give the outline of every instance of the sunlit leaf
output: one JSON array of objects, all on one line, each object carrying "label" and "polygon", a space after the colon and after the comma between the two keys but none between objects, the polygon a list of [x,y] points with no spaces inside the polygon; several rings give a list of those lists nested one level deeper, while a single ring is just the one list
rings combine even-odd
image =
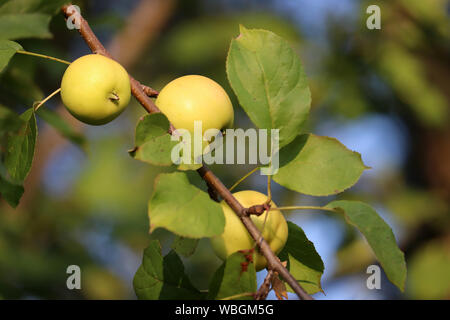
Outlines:
[{"label": "sunlit leaf", "polygon": [[363,235],[371,247],[377,259],[383,268],[389,280],[403,292],[406,278],[406,265],[404,255],[397,245],[395,237],[391,229],[372,207],[362,202],[356,201],[348,201],[342,200],[329,203],[326,207],[330,208],[337,209],[343,213],[347,222],[357,228]]},{"label": "sunlit leaf", "polygon": [[[226,260],[215,273],[211,282],[208,294],[208,299],[228,299],[243,300],[254,299],[250,294],[255,293],[257,289],[256,274],[252,256],[254,256],[250,253],[239,251],[229,256]],[[247,292],[249,295],[245,295]]]},{"label": "sunlit leaf", "polygon": [[161,300],[170,299],[201,299],[204,295],[197,290],[192,284],[184,272],[184,267],[182,262],[178,256],[174,251],[170,252],[163,258],[159,241],[153,240],[145,250],[142,264],[135,275],[133,282],[134,289],[138,299],[152,300],[157,299]]},{"label": "sunlit leaf", "polygon": [[18,50],[22,50],[23,49],[21,45],[15,42],[7,40],[0,40],[0,72],[7,66],[10,60]]},{"label": "sunlit leaf", "polygon": [[145,115],[139,122],[136,128],[135,141],[135,148],[129,152],[134,158],[154,165],[168,166],[173,164],[171,157],[172,148],[178,143],[175,141],[171,141],[171,137],[168,131],[170,124],[166,116],[161,113],[155,113],[153,114]]},{"label": "sunlit leaf", "polygon": [[156,179],[154,191],[149,202],[150,231],[160,227],[165,228],[178,235],[191,238],[195,238],[210,237],[215,235],[219,235],[224,231],[225,220],[221,205],[210,199],[209,195],[205,192],[190,184],[185,173],[178,172],[167,174],[160,174]]},{"label": "sunlit leaf", "polygon": [[[280,261],[288,261],[287,268],[294,277],[305,290],[309,294],[313,294],[322,291],[321,284],[321,279],[324,269],[324,265],[320,256],[315,249],[314,244],[308,240],[304,232],[300,227],[293,223],[288,221],[288,238],[285,246],[279,254]],[[287,288],[290,292],[294,292],[288,284]]]},{"label": "sunlit leaf", "polygon": [[255,125],[260,128],[271,129],[279,129],[279,142],[281,147],[292,141],[302,130],[309,113],[311,98],[306,76],[298,56],[285,40],[271,32],[263,30],[248,30],[241,26],[241,33],[236,39],[232,40],[227,61],[227,72],[230,83],[241,105]]},{"label": "sunlit leaf", "polygon": [[358,180],[362,173],[367,167],[363,164],[360,154],[348,149],[336,139],[327,137],[318,136],[311,134],[305,134],[299,136],[292,142],[284,148],[280,150],[280,168],[273,178],[276,182],[289,189],[305,194],[317,196],[324,196],[334,194],[341,192],[355,184]]}]

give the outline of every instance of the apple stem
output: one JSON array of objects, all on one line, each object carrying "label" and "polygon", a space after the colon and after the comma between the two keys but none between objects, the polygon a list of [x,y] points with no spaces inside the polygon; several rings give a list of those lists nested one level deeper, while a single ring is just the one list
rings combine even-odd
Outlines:
[{"label": "apple stem", "polygon": [[272,200],[271,183],[271,175],[268,175],[267,186],[268,200],[267,198],[266,204],[270,204],[270,203]]},{"label": "apple stem", "polygon": [[18,50],[17,53],[21,54],[34,56],[51,60],[55,61],[69,65],[72,63],[68,61],[66,61],[61,59],[46,55],[35,53],[23,50]]},{"label": "apple stem", "polygon": [[335,209],[326,207],[316,206],[286,206],[282,207],[271,208],[268,210],[278,210],[282,211],[293,210],[319,210],[324,211],[335,212],[339,213],[339,211]]},{"label": "apple stem", "polygon": [[259,166],[253,169],[249,172],[246,174],[236,182],[233,186],[229,188],[229,191],[232,191],[234,189],[242,182],[251,175],[259,169],[261,168]]},{"label": "apple stem", "polygon": [[61,88],[59,88],[56,90],[48,96],[43,100],[38,103],[34,108],[34,111],[37,111],[40,106],[42,105],[55,95],[61,91]]}]

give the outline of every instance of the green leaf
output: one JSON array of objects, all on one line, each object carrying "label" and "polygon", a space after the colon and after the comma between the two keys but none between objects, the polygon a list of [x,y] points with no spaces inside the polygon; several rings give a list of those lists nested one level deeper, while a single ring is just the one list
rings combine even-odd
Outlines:
[{"label": "green leaf", "polygon": [[1,15],[0,22],[0,39],[10,39],[10,40],[26,38],[50,38],[51,34],[48,28],[51,16],[47,14],[35,13],[30,13],[26,14],[9,14]]},{"label": "green leaf", "polygon": [[344,214],[346,222],[356,227],[364,236],[371,247],[374,253],[384,270],[389,280],[403,292],[406,278],[406,265],[403,252],[398,247],[393,232],[389,226],[376,212],[372,207],[362,202],[356,201],[348,201],[342,200],[329,203],[326,207],[336,209]]},{"label": "green leaf", "polygon": [[271,129],[279,129],[279,142],[281,147],[292,141],[302,130],[309,113],[311,98],[306,76],[303,70],[300,60],[295,52],[284,39],[271,32],[263,30],[248,30],[241,26],[241,34],[231,42],[227,60],[227,74],[231,85],[241,105],[255,125],[260,128]]},{"label": "green leaf", "polygon": [[0,104],[0,159],[3,160],[5,154],[8,148],[8,144],[11,138],[19,133],[20,130],[26,123],[18,114],[5,107]]},{"label": "green leaf", "polygon": [[0,73],[7,66],[10,60],[18,50],[22,50],[23,49],[21,45],[15,42],[7,40],[0,40]]},{"label": "green leaf", "polygon": [[160,174],[156,179],[154,190],[149,203],[150,232],[159,227],[165,228],[177,235],[192,238],[210,237],[215,235],[219,235],[223,232],[225,223],[225,218],[220,204],[211,200],[207,193],[190,184],[185,173],[176,172],[167,174]]},{"label": "green leaf", "polygon": [[172,149],[178,142],[176,141],[171,141],[171,137],[168,132],[170,124],[166,116],[161,113],[155,113],[153,114],[145,115],[139,122],[136,128],[135,141],[135,148],[129,152],[131,156],[138,160],[144,161],[153,165],[168,166],[172,165],[171,153]]},{"label": "green leaf", "polygon": [[190,256],[194,253],[196,248],[198,244],[199,239],[194,239],[177,236],[176,236],[171,246],[171,248],[177,252],[177,253],[186,257]]},{"label": "green leaf", "polygon": [[169,252],[163,259],[159,241],[153,240],[145,250],[142,264],[135,275],[133,282],[134,289],[138,299],[153,300],[157,299],[161,300],[174,299],[201,299],[205,296],[197,290],[191,283],[184,271],[184,267],[182,262],[178,256],[174,251]]},{"label": "green leaf", "polygon": [[10,0],[0,6],[0,14],[10,14],[14,13],[18,14],[25,13],[42,13],[53,14],[57,13],[63,4],[69,3],[72,1],[62,0]]},{"label": "green leaf", "polygon": [[[134,158],[153,165],[164,166],[170,166],[175,164],[172,158],[172,151],[175,146],[181,142],[173,140],[169,132],[170,123],[166,116],[161,113],[152,113],[141,118],[136,128],[135,139],[135,147],[128,153]],[[202,166],[202,164],[196,164],[192,153],[190,160],[192,164],[182,163],[177,165],[177,169],[183,171],[189,171],[196,170]],[[204,142],[203,149],[208,145]]]},{"label": "green leaf", "polygon": [[[318,292],[322,292],[321,279],[324,269],[324,265],[322,259],[315,249],[314,244],[308,240],[303,230],[298,226],[288,220],[288,238],[285,246],[282,251],[278,255],[281,261],[288,261],[287,267],[290,272],[305,290],[309,294],[313,294]],[[289,292],[294,292],[290,286],[286,284]]]},{"label": "green leaf", "polygon": [[31,168],[34,155],[37,133],[37,129],[36,120],[33,108],[30,108],[20,116],[24,123],[15,135],[11,136],[8,145],[5,160],[5,166],[12,179],[17,182],[22,182],[26,177]]},{"label": "green leaf", "polygon": [[327,137],[318,136],[311,134],[305,134],[299,136],[287,146],[280,150],[280,167],[278,172],[274,175],[273,179],[281,185],[292,190],[305,194],[317,196],[324,196],[334,194],[341,192],[355,184],[358,180],[362,173],[367,167],[363,164],[360,154],[348,149],[336,139]]},{"label": "green leaf", "polygon": [[[255,293],[257,289],[256,273],[251,252],[238,251],[229,256],[223,264],[218,269],[215,273],[210,284],[210,286],[207,298],[210,299],[223,299],[233,297],[233,296],[245,293]],[[243,296],[239,297],[236,297],[235,300],[243,300],[254,299],[250,296]]]},{"label": "green leaf", "polygon": [[0,175],[0,194],[11,206],[15,208],[19,203],[19,201],[22,195],[23,195],[24,189],[22,185],[13,184],[5,179]]},{"label": "green leaf", "polygon": [[58,131],[62,136],[66,138],[73,143],[79,146],[84,150],[86,146],[86,140],[83,134],[77,132],[66,122],[59,116],[59,114],[50,109],[46,108],[39,108],[36,114],[46,122]]}]

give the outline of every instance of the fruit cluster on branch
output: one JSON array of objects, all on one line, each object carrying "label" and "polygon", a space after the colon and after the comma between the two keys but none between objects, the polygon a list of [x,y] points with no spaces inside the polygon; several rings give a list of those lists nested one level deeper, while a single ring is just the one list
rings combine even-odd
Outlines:
[{"label": "fruit cluster on branch", "polygon": [[[261,259],[266,260],[269,271],[276,271],[288,283],[298,296],[299,298],[308,300],[312,299],[298,283],[297,281],[280,261],[273,251],[280,248],[272,248],[264,238],[260,231],[256,226],[253,218],[264,218],[255,216],[262,214],[267,205],[262,204],[260,205],[253,203],[247,208],[242,205],[230,191],[205,164],[196,171],[207,184],[210,190],[210,194],[219,195],[227,205],[237,216],[241,220],[242,224],[251,236],[251,238],[258,244]],[[155,104],[149,97],[153,97],[158,95],[157,91],[149,87],[143,85],[129,75],[132,94],[144,108],[148,113],[161,112]],[[95,35],[85,19],[80,14],[78,18],[80,25],[79,32],[93,53],[101,54],[109,58],[112,58]],[[79,14],[68,9],[70,6],[63,6],[62,11],[67,19],[73,14]],[[169,131],[173,131],[174,127],[172,125]]]}]

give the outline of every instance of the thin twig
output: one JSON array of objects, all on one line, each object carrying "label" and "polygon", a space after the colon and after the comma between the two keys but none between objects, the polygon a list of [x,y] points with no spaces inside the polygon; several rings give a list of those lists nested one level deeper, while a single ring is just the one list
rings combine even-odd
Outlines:
[{"label": "thin twig", "polygon": [[275,274],[276,273],[272,270],[268,270],[268,272],[263,282],[258,290],[255,295],[255,300],[264,300],[266,299],[268,294],[270,291],[271,287],[272,279]]},{"label": "thin twig", "polygon": [[34,107],[34,111],[36,112],[40,107],[41,106],[55,95],[61,91],[61,88],[58,88],[58,89],[51,93],[51,94],[41,101]]},{"label": "thin twig", "polygon": [[[225,186],[205,164],[197,171],[206,183],[217,192],[233,210],[241,220],[251,236],[256,241],[260,240],[261,234],[248,215],[244,214],[245,209]],[[277,271],[301,299],[309,300],[314,299],[307,294],[297,281],[281,263],[271,249],[268,243],[263,239],[259,244],[260,250],[268,262],[268,269]],[[95,53],[101,54],[111,58],[110,54],[106,50],[97,38],[89,26],[86,20],[80,15],[80,27],[79,32],[91,50]],[[131,89],[132,93],[139,102],[149,113],[160,112],[154,103],[145,93],[141,84],[130,75]],[[67,19],[70,15],[67,5],[62,7],[62,10]]]}]

